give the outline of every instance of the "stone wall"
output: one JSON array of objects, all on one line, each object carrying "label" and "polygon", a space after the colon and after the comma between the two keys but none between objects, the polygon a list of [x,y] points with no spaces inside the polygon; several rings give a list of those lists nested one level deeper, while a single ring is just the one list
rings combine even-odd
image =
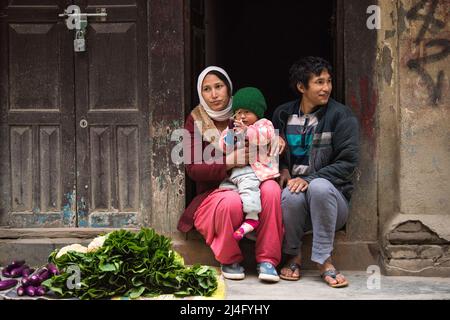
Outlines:
[{"label": "stone wall", "polygon": [[450,161],[449,139],[450,135],[450,96],[449,92],[450,32],[448,21],[450,9],[450,2],[443,0],[399,0],[395,1],[381,0],[379,4],[381,8],[382,27],[378,34],[378,53],[377,57],[380,101],[379,108],[379,117],[380,129],[378,138],[380,154],[379,158],[378,193],[379,214],[381,227],[379,234],[386,274],[450,275],[449,251],[450,215],[450,177],[449,173]]},{"label": "stone wall", "polygon": [[386,273],[390,275],[410,275],[433,276],[448,276],[450,273],[450,239],[448,235],[448,231],[437,228],[428,227],[433,225],[432,219],[424,219],[419,216],[400,215],[398,218],[393,220],[390,225],[391,229],[384,236],[384,242],[382,255],[384,260],[384,265]]}]

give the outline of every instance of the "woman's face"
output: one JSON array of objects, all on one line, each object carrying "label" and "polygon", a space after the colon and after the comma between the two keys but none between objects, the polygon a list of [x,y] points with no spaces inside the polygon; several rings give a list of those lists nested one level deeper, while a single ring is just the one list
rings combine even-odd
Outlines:
[{"label": "woman's face", "polygon": [[226,108],[229,102],[230,98],[228,94],[228,89],[224,82],[215,75],[213,74],[209,74],[204,78],[201,89],[201,93],[203,98],[211,109],[215,111],[220,111]]}]

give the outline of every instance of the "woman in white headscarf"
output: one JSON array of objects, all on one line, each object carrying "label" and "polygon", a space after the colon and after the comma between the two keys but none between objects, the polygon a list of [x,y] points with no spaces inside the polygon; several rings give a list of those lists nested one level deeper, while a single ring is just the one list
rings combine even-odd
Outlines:
[{"label": "woman in white headscarf", "polygon": [[[229,279],[241,279],[245,277],[244,268],[239,264],[244,259],[238,243],[233,237],[233,232],[242,223],[244,216],[240,196],[236,191],[218,188],[221,182],[228,177],[232,168],[248,165],[248,148],[236,150],[226,155],[222,153],[219,144],[220,133],[227,127],[232,116],[232,83],[227,73],[222,68],[212,66],[205,69],[198,77],[197,87],[200,103],[188,116],[185,123],[185,128],[190,132],[190,141],[185,141],[185,147],[190,148],[191,159],[186,164],[187,175],[196,183],[196,196],[188,206],[179,220],[178,229],[183,232],[187,232],[194,227],[200,232],[212,250],[216,259],[221,265],[222,274]],[[274,180],[267,180],[260,185],[262,209],[260,215],[260,225],[257,230],[255,252],[258,268],[259,278],[264,281],[277,282],[279,278],[275,268],[280,263],[283,232],[280,197],[281,193],[279,185]]]}]

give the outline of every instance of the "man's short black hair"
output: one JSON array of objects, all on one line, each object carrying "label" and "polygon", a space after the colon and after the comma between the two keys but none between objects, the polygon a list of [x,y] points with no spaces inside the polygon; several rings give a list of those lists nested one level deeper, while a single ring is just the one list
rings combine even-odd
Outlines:
[{"label": "man's short black hair", "polygon": [[300,94],[297,88],[297,84],[302,83],[308,90],[308,83],[310,78],[314,75],[319,76],[323,70],[327,70],[330,75],[332,75],[332,68],[330,63],[326,60],[320,57],[308,56],[309,57],[304,57],[295,62],[290,69],[289,73],[290,75],[290,84],[295,93]]}]

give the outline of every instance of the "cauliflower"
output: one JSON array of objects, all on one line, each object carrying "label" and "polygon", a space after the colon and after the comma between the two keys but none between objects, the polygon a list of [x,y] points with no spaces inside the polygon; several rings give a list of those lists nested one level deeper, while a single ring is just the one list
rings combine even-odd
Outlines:
[{"label": "cauliflower", "polygon": [[180,265],[184,266],[184,259],[177,251],[173,250],[172,251],[174,254],[174,258],[175,256],[174,261],[175,263],[179,263]]},{"label": "cauliflower", "polygon": [[72,251],[83,253],[87,253],[87,248],[79,244],[71,244],[60,249],[57,254],[56,256],[56,260],[57,259],[67,253],[67,252]]},{"label": "cauliflower", "polygon": [[89,244],[87,248],[87,251],[90,252],[94,252],[98,249],[103,246],[104,243],[108,236],[108,233],[107,235],[99,236],[93,239]]}]

